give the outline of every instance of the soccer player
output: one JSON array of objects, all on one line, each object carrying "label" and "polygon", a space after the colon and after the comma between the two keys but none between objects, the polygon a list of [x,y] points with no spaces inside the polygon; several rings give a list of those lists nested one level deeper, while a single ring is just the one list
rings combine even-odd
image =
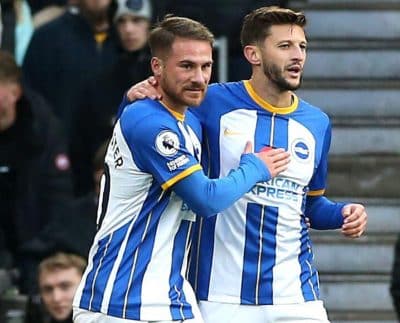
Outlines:
[{"label": "soccer player", "polygon": [[[243,154],[238,165],[225,177],[218,180],[210,180],[203,173],[199,163],[201,152],[201,126],[193,115],[186,111],[188,106],[197,106],[203,100],[211,74],[213,36],[206,27],[188,18],[167,17],[150,34],[149,43],[152,53],[151,67],[159,85],[158,89],[163,95],[162,101],[145,100],[136,102],[123,110],[115,126],[105,159],[105,172],[102,185],[98,216],[98,231],[89,255],[88,265],[74,299],[74,323],[100,322],[105,323],[130,322],[163,322],[180,321],[203,322],[193,292],[185,277],[186,259],[195,215],[192,211],[207,217],[216,214],[232,204],[258,182],[266,181],[286,169],[289,161],[287,152],[281,148],[254,154],[250,153]],[[249,153],[250,146],[244,143],[242,149]]]},{"label": "soccer player", "polygon": [[[229,208],[221,212],[215,217],[200,220],[196,225],[194,244],[191,253],[190,280],[196,292],[204,320],[208,323],[328,322],[326,311],[319,297],[318,273],[313,263],[313,255],[305,217],[309,217],[311,227],[317,229],[341,229],[345,237],[358,238],[366,229],[367,215],[363,205],[336,203],[324,197],[331,132],[329,117],[318,108],[298,98],[294,92],[300,85],[306,57],[307,42],[304,31],[306,20],[304,15],[291,10],[272,7],[263,7],[253,11],[245,17],[241,34],[244,55],[253,68],[250,80],[238,82],[211,85],[203,102],[194,112],[202,123],[209,153],[207,159],[211,177],[216,178],[226,176],[231,168],[238,166],[242,145],[248,140],[252,141],[256,150],[265,147],[280,147],[291,152],[291,161],[288,169],[269,181],[255,185],[251,191]],[[148,96],[154,98],[163,97],[150,86],[155,81],[151,79],[131,88],[127,93],[130,100]]]}]

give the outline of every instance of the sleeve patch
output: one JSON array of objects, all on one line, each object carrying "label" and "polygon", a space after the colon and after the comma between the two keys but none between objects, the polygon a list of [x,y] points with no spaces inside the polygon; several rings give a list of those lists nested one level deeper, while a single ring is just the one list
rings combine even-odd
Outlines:
[{"label": "sleeve patch", "polygon": [[157,150],[159,154],[166,157],[170,157],[175,155],[179,149],[180,145],[179,139],[177,134],[169,130],[164,130],[159,133],[156,138],[155,141],[156,150]]}]

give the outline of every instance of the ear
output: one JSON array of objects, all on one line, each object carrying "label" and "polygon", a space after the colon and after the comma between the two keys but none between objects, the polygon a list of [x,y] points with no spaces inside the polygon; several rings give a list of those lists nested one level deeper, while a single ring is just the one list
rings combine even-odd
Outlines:
[{"label": "ear", "polygon": [[244,55],[251,65],[261,65],[261,54],[257,46],[249,45],[248,45],[244,47],[243,51]]},{"label": "ear", "polygon": [[153,74],[157,77],[161,76],[163,65],[161,59],[157,57],[152,57],[151,62],[151,66]]}]

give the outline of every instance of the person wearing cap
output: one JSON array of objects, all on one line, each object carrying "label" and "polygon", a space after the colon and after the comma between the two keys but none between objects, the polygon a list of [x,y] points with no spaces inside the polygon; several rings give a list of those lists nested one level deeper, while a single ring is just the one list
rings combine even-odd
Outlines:
[{"label": "person wearing cap", "polygon": [[119,40],[120,52],[117,62],[103,72],[99,77],[92,80],[84,91],[73,115],[75,119],[72,123],[70,150],[74,180],[75,192],[77,196],[82,196],[93,190],[93,179],[90,173],[93,168],[92,162],[98,147],[111,135],[120,99],[124,92],[133,82],[137,82],[147,77],[150,73],[150,61],[151,57],[147,45],[147,41],[152,15],[152,8],[149,0],[134,1],[130,0],[118,0],[118,6],[113,19]]}]

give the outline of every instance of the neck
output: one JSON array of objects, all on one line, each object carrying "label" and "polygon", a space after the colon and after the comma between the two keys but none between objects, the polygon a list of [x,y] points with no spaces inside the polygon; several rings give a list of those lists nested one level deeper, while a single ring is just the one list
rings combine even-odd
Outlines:
[{"label": "neck", "polygon": [[291,91],[287,90],[283,91],[277,88],[275,84],[270,80],[266,78],[264,74],[260,75],[260,73],[253,73],[251,78],[249,81],[257,95],[275,107],[280,108],[286,108],[292,104],[293,96]]},{"label": "neck", "polygon": [[[179,115],[183,118],[189,106],[183,105],[172,97],[167,94],[166,93],[161,86],[156,86],[158,92],[161,93],[162,97],[161,103],[170,111]],[[159,79],[158,82],[160,82]]]}]

